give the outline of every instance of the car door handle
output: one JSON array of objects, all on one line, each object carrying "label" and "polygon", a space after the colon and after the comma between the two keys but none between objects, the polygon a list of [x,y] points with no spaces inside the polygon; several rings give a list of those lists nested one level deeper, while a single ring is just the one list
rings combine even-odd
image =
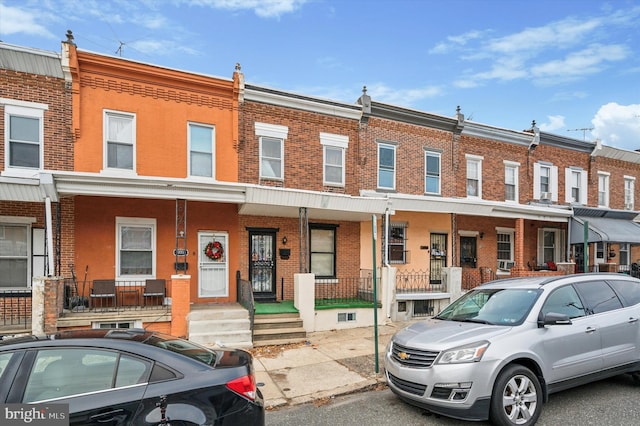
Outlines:
[{"label": "car door handle", "polygon": [[630,323],[634,323],[638,322],[638,318],[630,317],[628,321]]},{"label": "car door handle", "polygon": [[116,409],[109,411],[105,412],[91,416],[90,419],[99,422],[106,422],[112,420],[115,416],[123,413],[125,411],[122,409]]},{"label": "car door handle", "polygon": [[592,333],[596,331],[596,328],[592,327],[587,327],[585,331],[585,332],[589,334],[590,333]]}]

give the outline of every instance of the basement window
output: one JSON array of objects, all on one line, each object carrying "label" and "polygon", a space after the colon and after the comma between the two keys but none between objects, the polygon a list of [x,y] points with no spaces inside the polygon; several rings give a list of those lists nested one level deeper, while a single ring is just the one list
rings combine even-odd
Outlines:
[{"label": "basement window", "polygon": [[350,312],[348,313],[338,313],[338,322],[352,322],[356,321],[356,313],[354,312]]}]

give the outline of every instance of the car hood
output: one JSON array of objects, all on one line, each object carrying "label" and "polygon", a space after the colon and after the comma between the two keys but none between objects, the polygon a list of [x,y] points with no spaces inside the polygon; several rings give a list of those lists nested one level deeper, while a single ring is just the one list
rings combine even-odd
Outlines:
[{"label": "car hood", "polygon": [[468,322],[449,321],[434,319],[428,319],[426,320],[417,322],[397,332],[393,337],[393,341],[401,345],[417,348],[432,350],[439,350],[482,340],[487,340],[498,335],[507,333],[512,327],[481,324]]}]

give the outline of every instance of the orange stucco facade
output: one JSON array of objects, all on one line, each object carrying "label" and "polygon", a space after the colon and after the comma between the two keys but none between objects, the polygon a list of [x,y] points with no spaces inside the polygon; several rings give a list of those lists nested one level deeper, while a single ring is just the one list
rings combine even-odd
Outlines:
[{"label": "orange stucco facade", "polygon": [[[74,45],[68,45],[69,68],[73,78],[73,102],[74,170],[102,178],[111,176],[115,179],[135,179],[138,185],[144,185],[144,179],[166,178],[179,184],[181,180],[214,184],[238,182],[238,72],[232,80],[189,73],[76,50]],[[114,194],[97,189],[91,194],[75,195],[75,264],[79,272],[88,267],[87,283],[95,279],[118,278],[117,218],[154,220],[156,225],[154,256],[154,277],[168,279],[176,273],[177,217],[176,197],[131,196],[121,189]],[[235,273],[238,269],[238,214],[236,204],[185,198],[187,207],[184,225],[190,287],[191,303],[236,301]],[[228,234],[225,252],[228,269],[228,289],[226,297],[199,298],[199,231]],[[106,166],[105,112],[123,113],[134,117],[133,170],[115,170]],[[212,177],[189,177],[189,124],[203,125],[213,129]]]}]

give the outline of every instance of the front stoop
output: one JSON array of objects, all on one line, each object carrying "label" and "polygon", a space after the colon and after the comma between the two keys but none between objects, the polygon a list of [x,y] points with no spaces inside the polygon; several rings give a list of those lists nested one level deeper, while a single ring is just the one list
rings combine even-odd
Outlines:
[{"label": "front stoop", "polygon": [[265,314],[255,315],[254,322],[253,346],[279,345],[293,343],[303,342],[307,340],[306,332],[303,326],[303,322],[298,313],[283,313],[279,314]]},{"label": "front stoop", "polygon": [[188,338],[192,341],[210,347],[241,348],[249,348],[253,347],[251,336],[251,328],[249,314],[245,308],[238,304],[226,304],[224,305],[212,305],[204,307],[193,308],[187,317],[188,327]]}]

